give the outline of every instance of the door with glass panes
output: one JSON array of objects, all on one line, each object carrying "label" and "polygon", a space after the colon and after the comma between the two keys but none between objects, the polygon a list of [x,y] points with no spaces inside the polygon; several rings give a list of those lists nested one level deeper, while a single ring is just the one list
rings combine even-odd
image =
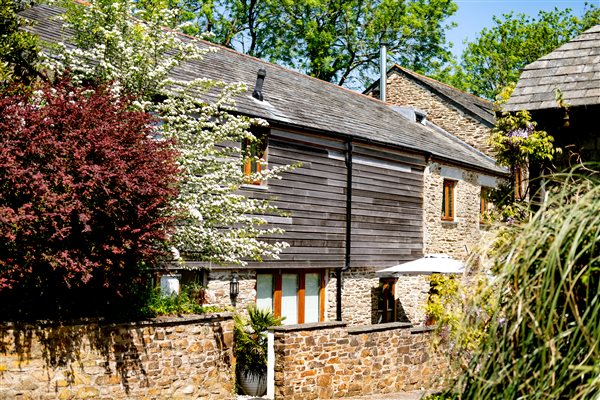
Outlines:
[{"label": "door with glass panes", "polygon": [[296,324],[319,322],[324,320],[324,272],[320,270],[296,270],[290,271],[280,270],[276,272],[258,272],[256,282],[256,303],[258,308],[274,310],[275,315],[285,317],[283,324],[287,325]]}]

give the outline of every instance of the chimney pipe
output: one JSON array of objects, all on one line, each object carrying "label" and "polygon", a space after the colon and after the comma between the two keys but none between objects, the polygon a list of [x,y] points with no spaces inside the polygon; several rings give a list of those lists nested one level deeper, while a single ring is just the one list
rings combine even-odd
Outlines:
[{"label": "chimney pipe", "polygon": [[266,71],[264,68],[260,68],[257,74],[257,78],[254,90],[251,96],[261,101],[263,101],[262,87],[263,87],[264,80],[266,76]]},{"label": "chimney pipe", "polygon": [[387,52],[385,44],[381,44],[380,51],[380,83],[379,87],[380,91],[380,100],[384,102],[386,101],[386,97],[387,75],[387,68],[386,64]]}]

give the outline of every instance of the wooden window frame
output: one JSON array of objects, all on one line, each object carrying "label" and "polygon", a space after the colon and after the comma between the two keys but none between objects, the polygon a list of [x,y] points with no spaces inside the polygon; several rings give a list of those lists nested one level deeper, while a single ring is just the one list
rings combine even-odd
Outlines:
[{"label": "wooden window frame", "polygon": [[298,279],[299,279],[297,292],[298,304],[297,314],[298,318],[298,324],[303,324],[305,320],[305,284],[306,280],[305,275],[308,273],[320,272],[321,279],[319,293],[319,322],[325,321],[325,270],[321,269],[302,269],[300,270],[278,270],[277,272],[269,271],[258,271],[257,274],[273,275],[274,282],[273,297],[273,311],[276,316],[281,316],[282,306],[282,275],[285,273],[291,273],[298,274]]},{"label": "wooden window frame", "polygon": [[254,179],[250,177],[256,173],[261,172],[267,169],[268,161],[268,130],[262,129],[252,129],[252,132],[256,139],[252,142],[248,139],[244,139],[242,143],[242,154],[244,158],[243,169],[243,173],[245,178],[244,183],[250,185],[264,185],[266,181],[259,179]]},{"label": "wooden window frame", "polygon": [[487,197],[490,189],[482,186],[481,188],[480,197],[480,222],[483,223],[484,219],[485,213],[489,211],[489,200]]},{"label": "wooden window frame", "polygon": [[458,181],[448,179],[444,179],[443,184],[442,212],[442,216],[441,217],[442,221],[447,221],[452,222],[455,218],[455,188]]},{"label": "wooden window frame", "polygon": [[[395,293],[396,293],[397,278],[380,278],[381,296],[382,296],[381,323],[396,322],[397,320],[397,313]],[[386,294],[391,294],[392,303],[391,306],[391,317],[392,318],[388,319],[388,309],[390,304],[388,302],[388,297],[386,297]]]}]

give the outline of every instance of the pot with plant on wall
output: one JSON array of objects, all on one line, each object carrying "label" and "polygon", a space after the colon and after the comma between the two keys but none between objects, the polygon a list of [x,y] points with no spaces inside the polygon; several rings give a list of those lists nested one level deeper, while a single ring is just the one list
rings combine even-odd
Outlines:
[{"label": "pot with plant on wall", "polygon": [[247,309],[248,316],[243,316],[238,314],[234,316],[234,353],[236,360],[236,374],[238,386],[246,395],[253,396],[262,396],[266,393],[267,387],[267,350],[268,346],[267,339],[267,328],[271,326],[276,326],[281,325],[282,318],[275,316],[272,311],[260,309],[251,304]]}]

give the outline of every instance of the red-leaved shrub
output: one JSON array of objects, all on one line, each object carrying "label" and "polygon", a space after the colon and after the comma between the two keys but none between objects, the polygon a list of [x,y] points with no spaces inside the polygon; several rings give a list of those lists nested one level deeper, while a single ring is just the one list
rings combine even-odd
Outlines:
[{"label": "red-leaved shrub", "polygon": [[93,280],[95,287],[118,287],[125,280],[130,281],[142,263],[154,264],[164,250],[161,245],[166,237],[171,220],[169,205],[176,191],[176,156],[169,142],[156,139],[152,126],[153,118],[144,112],[132,110],[130,100],[115,97],[106,86],[83,88],[74,87],[67,79],[53,85],[45,84],[30,96],[7,96],[0,98],[0,292],[26,283],[39,282],[41,288],[49,286],[45,282],[68,288],[86,287]]}]

